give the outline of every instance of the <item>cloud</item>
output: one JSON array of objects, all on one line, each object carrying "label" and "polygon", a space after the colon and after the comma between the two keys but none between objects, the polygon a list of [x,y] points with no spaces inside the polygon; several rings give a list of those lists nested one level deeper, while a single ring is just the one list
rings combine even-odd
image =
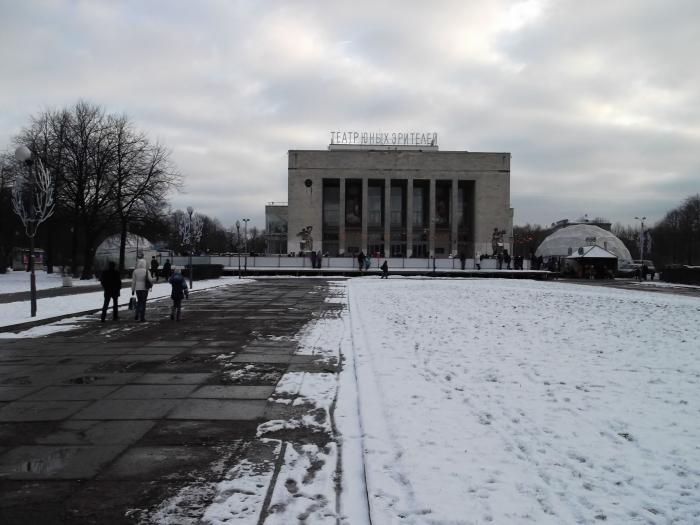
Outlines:
[{"label": "cloud", "polygon": [[586,213],[629,223],[639,213],[656,219],[696,190],[699,164],[695,153],[700,135],[700,73],[695,65],[698,48],[696,36],[700,5],[693,0],[677,0],[672,6],[652,0],[592,2],[529,0],[334,3],[225,1],[81,2],[55,0],[48,2],[15,2],[4,10],[0,26],[0,56],[4,72],[0,90],[0,142],[8,145],[30,116],[45,107],[70,105],[81,97],[130,115],[141,129],[173,149],[173,157],[186,178],[185,193],[173,197],[173,205],[182,208],[190,204],[230,225],[244,215],[262,226],[264,202],[286,200],[287,149],[326,147],[329,129],[435,129],[443,150],[506,151],[512,152],[512,199],[516,222],[549,222]]}]

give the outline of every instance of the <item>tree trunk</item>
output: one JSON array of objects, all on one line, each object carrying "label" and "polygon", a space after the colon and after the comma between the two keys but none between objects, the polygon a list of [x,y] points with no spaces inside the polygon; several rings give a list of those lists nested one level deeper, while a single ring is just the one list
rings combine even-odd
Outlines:
[{"label": "tree trunk", "polygon": [[84,259],[83,270],[80,278],[83,280],[91,279],[93,276],[93,267],[95,254],[96,250],[94,246],[94,239],[86,239],[86,245],[84,251]]},{"label": "tree trunk", "polygon": [[77,267],[78,238],[78,232],[77,221],[74,221],[72,230],[71,241],[71,257],[69,263],[71,271],[72,276],[78,278]]},{"label": "tree trunk", "polygon": [[121,275],[123,275],[125,271],[125,252],[127,236],[127,232],[128,224],[126,220],[122,220],[121,223],[120,248],[119,249],[119,270]]}]

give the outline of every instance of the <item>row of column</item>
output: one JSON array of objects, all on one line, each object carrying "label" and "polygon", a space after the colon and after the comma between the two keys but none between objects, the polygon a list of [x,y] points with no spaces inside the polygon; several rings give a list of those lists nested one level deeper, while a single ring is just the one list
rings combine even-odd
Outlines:
[{"label": "row of column", "polygon": [[[450,203],[451,253],[456,255],[458,244],[458,179],[451,179]],[[414,179],[408,178],[406,186],[406,249],[408,258],[412,255],[413,239],[413,187]],[[385,182],[384,195],[384,241],[385,253],[389,256],[391,248],[391,179],[387,178]],[[435,252],[436,179],[430,179],[429,196],[429,220],[428,249],[431,257]],[[361,249],[367,254],[368,248],[368,178],[362,178],[362,198]],[[345,222],[345,179],[341,177],[339,196],[339,253],[345,253],[346,245]]]}]

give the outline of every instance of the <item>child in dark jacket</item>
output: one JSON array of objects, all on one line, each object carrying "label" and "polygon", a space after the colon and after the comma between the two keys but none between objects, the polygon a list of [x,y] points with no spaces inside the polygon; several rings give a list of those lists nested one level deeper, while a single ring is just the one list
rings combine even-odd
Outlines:
[{"label": "child in dark jacket", "polygon": [[172,287],[171,298],[173,301],[173,305],[171,309],[171,314],[170,319],[180,321],[181,311],[181,305],[182,299],[188,297],[188,289],[186,281],[179,271],[175,271],[174,275],[169,280]]}]

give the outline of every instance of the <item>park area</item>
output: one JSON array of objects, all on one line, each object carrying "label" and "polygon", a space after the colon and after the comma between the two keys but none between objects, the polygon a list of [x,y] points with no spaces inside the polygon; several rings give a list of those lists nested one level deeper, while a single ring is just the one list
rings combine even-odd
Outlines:
[{"label": "park area", "polygon": [[700,397],[700,301],[696,298],[567,284],[497,280],[424,281],[396,280],[382,283],[355,279],[347,286],[349,339],[344,346],[351,369],[343,370],[357,390],[345,389],[344,395],[357,398],[369,506],[374,523],[529,523],[688,523],[700,521]]},{"label": "park area", "polygon": [[[120,460],[95,467],[81,478],[105,479],[152,479],[148,488],[161,496],[147,503],[139,491],[119,511],[126,522],[186,524],[263,523],[423,524],[530,523],[700,523],[700,298],[664,286],[623,289],[612,286],[500,279],[363,278],[344,280],[300,279],[262,279],[196,292],[178,332],[164,333],[166,308],[155,301],[153,319],[137,333],[128,321],[105,329],[92,318],[78,322],[80,333],[67,321],[41,343],[49,346],[57,336],[58,348],[41,356],[62,351],[77,361],[85,354],[95,363],[120,351],[143,361],[129,370],[179,370],[197,384],[140,423],[146,436],[132,439]],[[82,401],[79,412],[61,426],[71,428],[87,418],[144,419],[124,412],[122,405],[108,406],[119,414],[103,413]],[[200,437],[178,450],[186,460],[170,461],[163,447],[164,439],[191,442],[188,432],[210,433],[231,424],[210,446]],[[17,478],[11,459],[48,448],[29,445],[0,457],[0,477]],[[134,375],[128,396],[150,396],[157,388],[137,386],[156,374]],[[111,338],[111,351],[92,345],[101,330]],[[202,467],[190,472],[184,466],[200,448]],[[31,348],[29,338],[14,333],[16,348]],[[234,421],[243,403],[250,414],[241,423]],[[217,409],[184,412],[191,403]],[[103,384],[116,382],[100,364]],[[125,459],[144,456],[155,465]],[[106,498],[114,502],[126,484]],[[29,401],[5,404],[7,410]],[[50,476],[68,476],[60,469]],[[121,389],[108,395],[118,400]],[[32,380],[29,368],[21,373]]]}]

